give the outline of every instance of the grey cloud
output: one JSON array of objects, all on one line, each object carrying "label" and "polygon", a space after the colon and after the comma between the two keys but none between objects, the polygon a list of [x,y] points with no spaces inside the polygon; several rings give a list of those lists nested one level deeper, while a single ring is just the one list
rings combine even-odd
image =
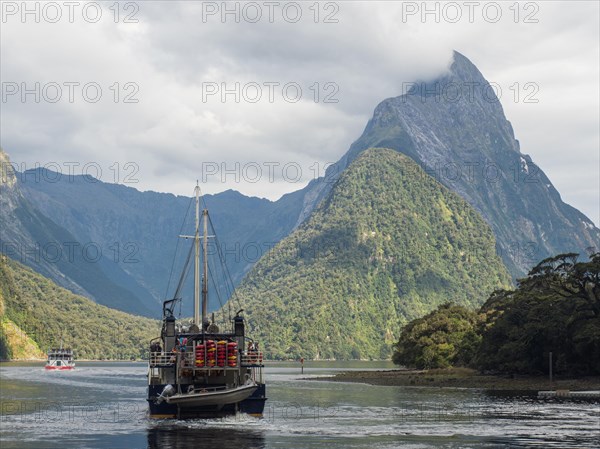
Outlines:
[{"label": "grey cloud", "polygon": [[[338,24],[314,23],[307,9],[312,3],[303,3],[304,18],[296,25],[279,19],[272,23],[222,23],[214,18],[202,23],[201,2],[139,2],[138,24],[115,24],[108,19],[98,23],[23,24],[13,21],[1,25],[2,81],[79,82],[98,81],[106,94],[96,105],[82,102],[50,104],[2,102],[1,144],[16,161],[57,160],[97,160],[104,165],[114,161],[135,161],[141,166],[138,188],[189,194],[190,179],[196,179],[203,161],[231,163],[276,161],[298,163],[304,168],[337,160],[360,134],[379,101],[402,94],[403,83],[436,77],[446,69],[454,48],[474,61],[486,78],[499,83],[504,88],[503,106],[523,149],[544,169],[566,200],[600,224],[598,149],[598,4],[594,2],[539,2],[538,23],[513,23],[508,3],[503,3],[503,19],[495,25],[479,18],[474,23],[422,22],[418,18],[402,21],[402,2],[339,2]],[[302,100],[292,105],[279,96],[272,104],[264,99],[255,104],[214,101],[202,102],[202,82],[236,82],[297,82],[303,89]],[[299,183],[284,182],[243,184],[210,182],[213,192],[229,188],[274,199],[307,183],[308,175]],[[529,81],[539,83],[539,103],[534,105],[511,101],[509,86]],[[139,84],[138,104],[111,101],[109,86],[130,81]],[[313,102],[311,85],[331,81],[337,86],[336,103]]]}]

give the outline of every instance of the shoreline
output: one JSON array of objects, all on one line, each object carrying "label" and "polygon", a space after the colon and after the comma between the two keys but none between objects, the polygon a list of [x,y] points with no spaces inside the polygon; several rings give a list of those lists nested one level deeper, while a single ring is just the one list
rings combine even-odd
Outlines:
[{"label": "shoreline", "polygon": [[362,371],[347,371],[332,376],[302,379],[306,380],[362,383],[381,386],[433,387],[442,388],[463,388],[493,390],[518,391],[565,390],[577,391],[600,390],[600,376],[594,376],[566,379],[556,378],[551,382],[547,377],[518,375],[508,376],[481,374],[474,370],[466,368],[451,368],[447,369],[421,370],[396,369],[392,370]]}]

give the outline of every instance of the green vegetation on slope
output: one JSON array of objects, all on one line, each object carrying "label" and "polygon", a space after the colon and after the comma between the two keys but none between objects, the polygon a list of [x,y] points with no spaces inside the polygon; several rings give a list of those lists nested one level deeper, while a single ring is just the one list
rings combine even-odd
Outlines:
[{"label": "green vegetation on slope", "polygon": [[[540,374],[548,372],[549,352],[553,353],[553,371],[560,375],[600,375],[600,254],[593,254],[588,262],[577,262],[577,254],[562,254],[542,261],[530,271],[528,277],[520,280],[517,290],[496,290],[481,308],[478,316],[475,312],[459,307],[448,308],[444,306],[422,319],[411,322],[404,328],[397,344],[393,360],[398,364],[423,368],[435,368],[453,365],[469,365],[479,369],[505,373]],[[447,348],[454,347],[454,353]]]},{"label": "green vegetation on slope", "polygon": [[372,359],[389,358],[401,324],[411,319],[422,316],[437,306],[448,301],[477,307],[496,288],[509,286],[510,279],[495,251],[495,242],[491,231],[475,210],[424,172],[407,156],[387,149],[371,149],[361,154],[340,177],[329,194],[309,219],[258,262],[242,283],[238,293],[252,331],[263,343],[268,356],[275,358],[352,359]]},{"label": "green vegetation on slope", "polygon": [[[15,357],[23,348],[9,343],[21,341],[19,337],[30,337],[44,351],[61,343],[74,349],[76,357],[84,359],[126,359],[142,357],[149,345],[149,341],[159,333],[159,323],[155,320],[134,316],[99,305],[88,299],[74,294],[18,263],[0,255],[0,291],[2,295],[3,312],[0,317],[3,323],[2,329],[6,331],[0,338],[1,358]],[[17,335],[23,330],[23,336]]]},{"label": "green vegetation on slope", "polygon": [[10,320],[4,317],[0,317],[0,360],[30,360],[43,359],[47,356],[39,347],[35,341],[31,339],[28,335]]},{"label": "green vegetation on slope", "polygon": [[[5,298],[9,297],[14,294],[15,290],[12,278],[6,278],[1,270],[0,272],[0,360],[26,360],[41,359],[45,357],[44,353],[41,351],[36,342],[31,339],[28,335],[6,316]],[[0,256],[0,261],[4,259],[4,256]]]}]

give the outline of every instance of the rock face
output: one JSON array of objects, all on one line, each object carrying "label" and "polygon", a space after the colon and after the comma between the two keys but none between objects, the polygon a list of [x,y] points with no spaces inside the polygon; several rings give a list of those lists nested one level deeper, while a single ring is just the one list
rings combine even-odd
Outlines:
[{"label": "rock face", "polygon": [[124,271],[105,256],[95,252],[90,241],[81,242],[74,235],[39,211],[23,194],[19,186],[18,178],[13,170],[6,153],[0,150],[2,177],[0,188],[0,252],[32,268],[37,272],[53,280],[60,286],[93,299],[103,305],[142,315],[151,315],[150,311],[136,294],[137,285],[131,282],[125,282],[119,285],[118,280],[126,278]]},{"label": "rock face", "polygon": [[[17,178],[11,164],[8,155],[0,149],[0,161],[2,172],[0,178],[0,236],[1,252],[7,254],[16,259],[20,259],[25,263],[25,255],[32,254],[28,258],[35,269],[49,277],[61,278],[59,266],[49,263],[40,255],[36,254],[36,250],[39,245],[33,236],[30,229],[33,222],[43,222],[46,217],[39,217],[24,197],[17,184]],[[64,279],[62,285],[81,294],[90,294],[72,279]],[[31,215],[25,222],[21,222],[21,216],[27,215],[28,211]]]},{"label": "rock face", "polygon": [[600,230],[584,215],[561,200],[560,195],[544,173],[528,155],[521,153],[510,122],[506,119],[501,105],[493,90],[476,67],[465,56],[455,52],[454,61],[446,74],[440,78],[426,83],[413,83],[404,95],[385,100],[379,104],[361,136],[338,163],[330,168],[326,178],[330,181],[316,180],[306,188],[304,208],[300,215],[300,220],[307,216],[331,188],[332,182],[364,150],[371,147],[384,147],[393,149],[409,156],[423,167],[426,172],[460,195],[480,213],[493,229],[498,243],[498,252],[514,277],[522,276],[541,259],[562,252],[585,253],[600,248]]},{"label": "rock face", "polygon": [[241,284],[237,295],[256,336],[265,344],[269,356],[276,358],[325,358],[348,359],[366,358],[377,359],[389,357],[401,323],[424,314],[447,301],[470,306],[481,305],[494,289],[509,285],[510,277],[500,258],[495,254],[493,233],[479,214],[462,199],[429,176],[409,157],[388,149],[370,149],[362,154],[347,168],[309,219],[257,263]]}]

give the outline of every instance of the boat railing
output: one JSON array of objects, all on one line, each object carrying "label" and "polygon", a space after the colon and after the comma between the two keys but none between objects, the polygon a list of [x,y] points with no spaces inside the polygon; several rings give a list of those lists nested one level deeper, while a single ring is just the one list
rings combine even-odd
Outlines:
[{"label": "boat railing", "polygon": [[62,360],[66,361],[73,360],[73,355],[59,354],[57,354],[49,353],[47,357],[50,360]]},{"label": "boat railing", "polygon": [[177,359],[175,353],[159,352],[151,352],[150,355],[149,362],[151,367],[170,366],[174,365]]},{"label": "boat railing", "polygon": [[242,366],[263,366],[263,355],[262,351],[255,351],[249,350],[251,351],[245,351],[241,354],[240,361]]},{"label": "boat railing", "polygon": [[70,349],[61,349],[51,348],[47,353],[48,357],[56,358],[57,359],[63,359],[72,358],[73,356],[73,351]]},{"label": "boat railing", "polygon": [[[237,369],[238,362],[233,367],[225,365],[226,366],[196,366],[196,357],[195,353],[190,351],[190,352],[177,353],[169,352],[151,352],[149,360],[150,367],[172,366],[178,363],[181,367],[185,367],[199,369]],[[263,366],[263,355],[262,351],[243,351],[239,357],[239,364],[246,367],[257,366]]]}]

